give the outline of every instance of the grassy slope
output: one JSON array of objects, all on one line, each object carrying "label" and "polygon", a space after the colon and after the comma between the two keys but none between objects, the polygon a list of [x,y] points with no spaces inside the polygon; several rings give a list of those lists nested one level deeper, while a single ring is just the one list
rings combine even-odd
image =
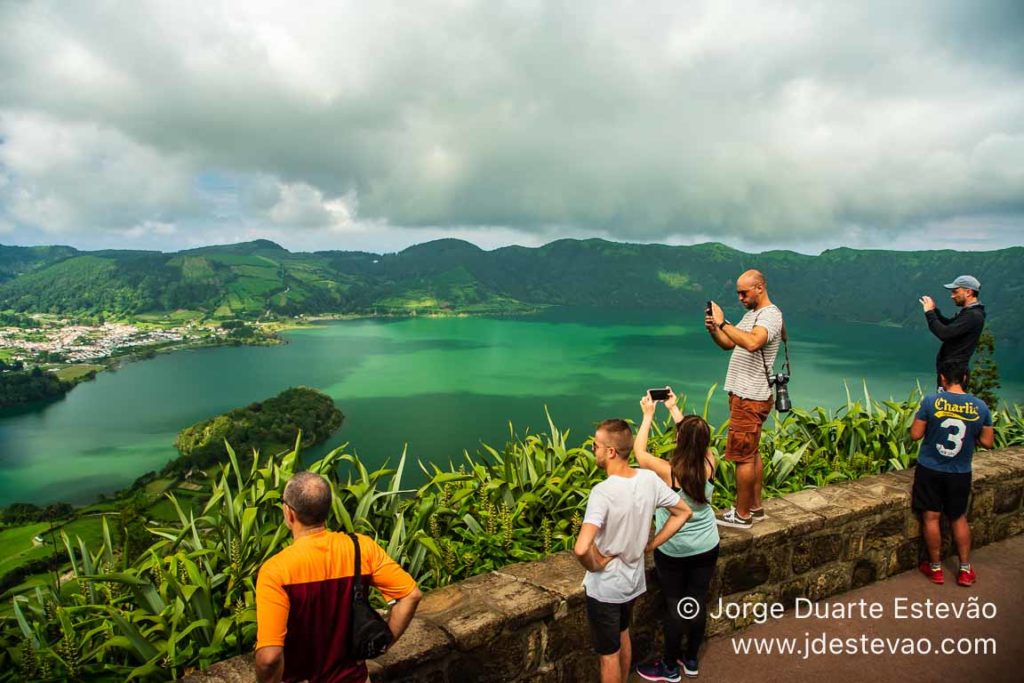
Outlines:
[{"label": "grassy slope", "polygon": [[47,556],[51,552],[51,548],[45,545],[39,546],[35,545],[32,540],[35,536],[44,533],[49,527],[48,523],[43,522],[6,529],[0,532],[0,575],[5,573],[29,561]]}]

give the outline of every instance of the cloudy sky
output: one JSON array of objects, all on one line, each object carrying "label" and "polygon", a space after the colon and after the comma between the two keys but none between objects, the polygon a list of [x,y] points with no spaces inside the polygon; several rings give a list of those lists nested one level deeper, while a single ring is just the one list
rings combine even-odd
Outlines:
[{"label": "cloudy sky", "polygon": [[1024,2],[941,2],[508,2],[463,0],[406,2],[132,1],[60,2],[6,0],[0,9],[0,243],[173,250],[264,237],[294,250],[349,249],[392,251],[442,236],[458,236],[487,248],[513,243],[534,246],[565,236],[683,244],[716,240],[750,251],[784,247],[813,254],[828,247],[989,249],[1024,243]]}]

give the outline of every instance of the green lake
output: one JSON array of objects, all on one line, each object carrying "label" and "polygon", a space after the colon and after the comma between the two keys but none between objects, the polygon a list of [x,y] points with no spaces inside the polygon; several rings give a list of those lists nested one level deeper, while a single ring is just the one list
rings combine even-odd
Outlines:
[{"label": "green lake", "polygon": [[[602,418],[613,417],[639,418],[639,398],[648,387],[669,385],[690,396],[690,407],[700,408],[710,385],[723,382],[729,355],[713,345],[703,327],[701,313],[685,321],[681,315],[560,310],[523,318],[427,318],[354,320],[286,332],[287,345],[264,347],[227,347],[179,352],[129,364],[76,387],[63,401],[0,414],[0,506],[16,501],[43,503],[59,500],[82,503],[118,489],[177,455],[172,444],[178,430],[203,418],[271,396],[292,385],[312,386],[332,396],[346,416],[342,429],[311,455],[345,442],[371,466],[397,458],[407,444],[410,458],[443,462],[477,450],[481,441],[499,447],[508,439],[510,421],[517,432],[546,430],[545,405],[558,427],[571,430],[570,443],[579,444]],[[793,370],[791,393],[795,406],[836,408],[846,402],[845,380],[856,396],[863,396],[862,379],[876,398],[906,398],[917,382],[930,387],[938,342],[927,331],[923,321],[912,329],[788,319]],[[1011,353],[999,353],[1003,399],[1024,403],[1024,361]],[[725,417],[725,394],[719,389],[713,400],[711,417],[714,422]],[[737,320],[741,313],[735,305],[726,313]]]}]

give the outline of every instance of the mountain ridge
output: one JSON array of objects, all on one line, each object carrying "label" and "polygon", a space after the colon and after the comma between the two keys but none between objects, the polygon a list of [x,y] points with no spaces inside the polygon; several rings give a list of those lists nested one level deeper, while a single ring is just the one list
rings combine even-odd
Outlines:
[{"label": "mountain ridge", "polygon": [[930,293],[948,315],[954,311],[941,286],[961,273],[972,273],[983,282],[982,296],[996,337],[1018,345],[1013,333],[1024,321],[1015,275],[1024,259],[1024,246],[983,252],[862,250],[843,247],[812,255],[783,250],[748,253],[714,242],[683,246],[613,242],[601,239],[562,239],[537,247],[505,246],[487,251],[465,240],[449,238],[414,245],[398,252],[381,253],[335,250],[294,253],[268,240],[202,247],[174,252],[134,250],[81,251],[70,247],[0,247],[0,310],[90,315],[101,312],[120,316],[188,309],[223,318],[308,314],[522,313],[549,305],[652,308],[701,306],[706,299],[733,304],[735,277],[752,266],[766,272],[773,298],[788,312],[863,322],[907,324],[922,317],[918,297]]}]

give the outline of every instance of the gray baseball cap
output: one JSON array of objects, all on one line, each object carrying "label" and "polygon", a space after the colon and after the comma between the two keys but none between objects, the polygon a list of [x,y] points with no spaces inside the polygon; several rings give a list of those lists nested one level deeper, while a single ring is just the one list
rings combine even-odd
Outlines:
[{"label": "gray baseball cap", "polygon": [[970,275],[960,275],[952,282],[944,285],[945,288],[952,290],[952,289],[961,288],[970,289],[976,291],[980,291],[981,285],[978,279]]}]

